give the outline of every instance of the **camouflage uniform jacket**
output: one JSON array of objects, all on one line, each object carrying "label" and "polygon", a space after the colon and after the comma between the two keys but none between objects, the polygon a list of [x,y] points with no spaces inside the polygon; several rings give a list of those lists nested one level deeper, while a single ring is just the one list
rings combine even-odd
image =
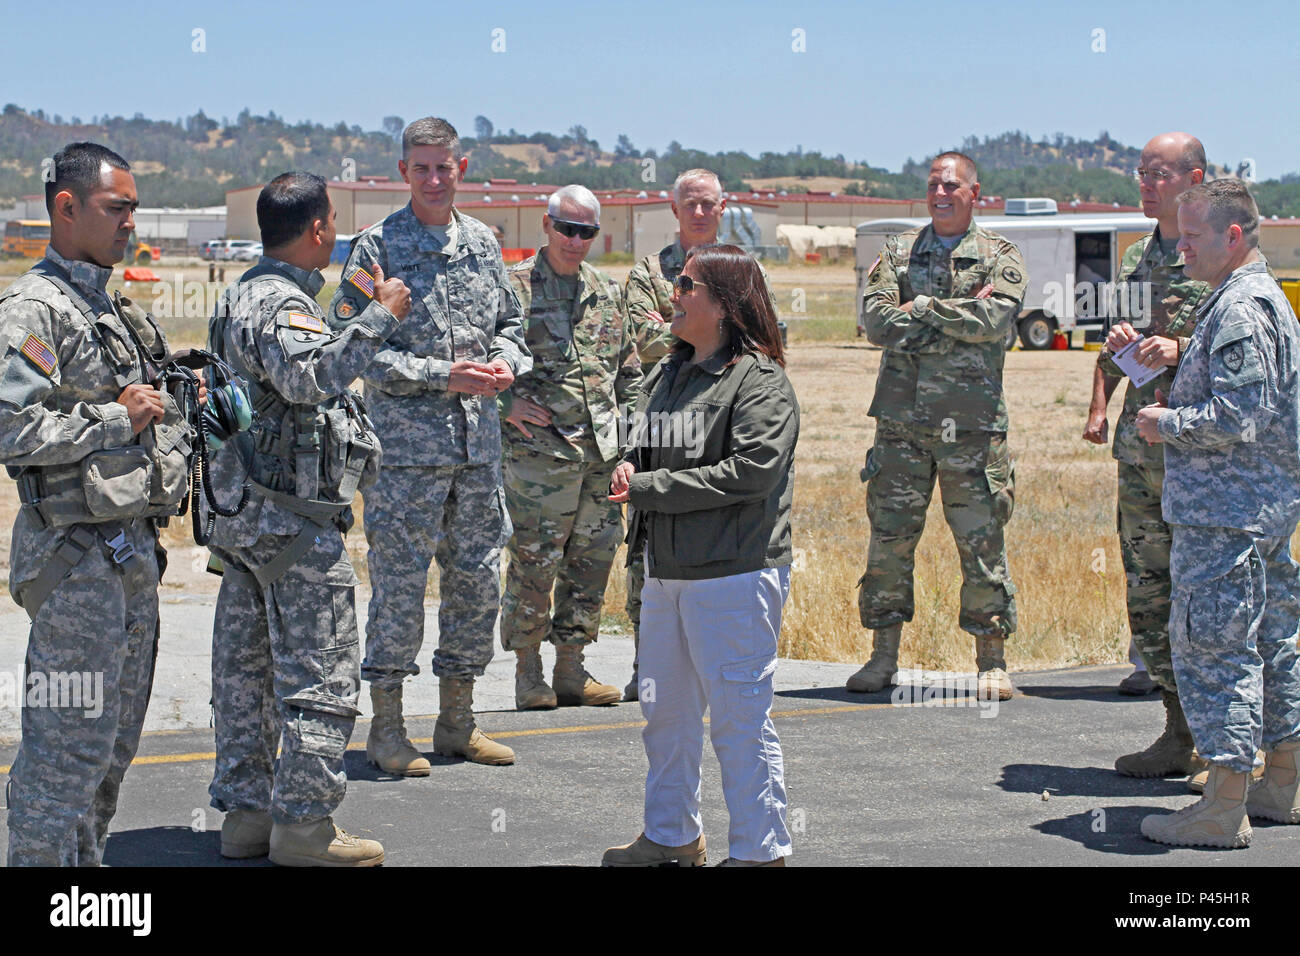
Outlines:
[{"label": "camouflage uniform jacket", "polygon": [[[126,407],[116,401],[123,389],[117,377],[125,372],[138,382],[139,360],[126,327],[116,313],[105,289],[113,270],[87,262],[66,259],[49,246],[44,257],[64,270],[73,286],[101,315],[94,329],[69,297],[37,272],[27,272],[6,289],[0,307],[0,335],[5,349],[0,361],[0,463],[10,466],[57,466],[77,463],[93,452],[137,444]],[[70,529],[47,529],[32,508],[22,507],[16,519],[11,544],[10,590],[12,594],[39,574]],[[110,366],[106,349],[114,354],[119,367]],[[163,400],[172,412],[176,406],[168,395]]]},{"label": "camouflage uniform jacket", "polygon": [[1198,321],[1157,425],[1165,444],[1164,520],[1172,524],[1231,528],[1266,536],[1291,536],[1300,517],[1300,324],[1263,260],[1240,266],[1213,292],[1200,308]]},{"label": "camouflage uniform jacket", "polygon": [[[644,373],[648,373],[668,352],[675,339],[669,330],[668,323],[675,311],[671,301],[672,286],[684,266],[686,253],[678,239],[655,255],[643,257],[629,273],[624,290],[626,305],[631,320]],[[775,301],[767,275],[760,265],[775,312]],[[647,318],[649,312],[657,312],[665,321],[661,324]]]},{"label": "camouflage uniform jacket", "polygon": [[518,377],[533,365],[524,343],[520,307],[509,283],[496,240],[488,226],[453,209],[457,230],[456,246],[446,250],[414,214],[409,204],[358,235],[343,272],[343,279],[328,308],[329,324],[340,329],[359,318],[374,297],[368,268],[378,261],[386,276],[401,278],[411,290],[411,311],[362,373],[370,415],[385,445],[385,465],[430,466],[491,463],[501,458],[501,433],[496,400],[446,390],[453,362],[504,359]]},{"label": "camouflage uniform jacket", "polygon": [[[249,270],[245,276],[272,268],[274,274],[244,287],[244,277],[229,294],[232,307],[221,341],[209,341],[209,348],[230,363],[238,373],[290,405],[321,406],[343,395],[398,325],[398,319],[376,300],[341,331],[330,330],[315,298],[325,283],[320,271],[309,271],[264,255],[255,270]],[[238,516],[217,518],[213,544],[226,548],[249,547],[262,535],[289,535],[298,533],[307,519],[253,492],[246,507]],[[248,470],[233,441],[228,441],[210,458],[214,485],[223,506],[234,506]]]},{"label": "camouflage uniform jacket", "polygon": [[[1212,291],[1206,283],[1185,277],[1183,255],[1177,251],[1167,256],[1161,254],[1159,227],[1153,233],[1134,243],[1126,250],[1118,270],[1119,296],[1130,296],[1129,301],[1146,301],[1152,313],[1144,326],[1134,321],[1135,328],[1143,335],[1158,335],[1178,339],[1180,356],[1187,348],[1197,315],[1197,307]],[[1113,457],[1128,464],[1159,469],[1163,467],[1163,451],[1159,446],[1147,444],[1138,434],[1136,424],[1137,411],[1155,401],[1155,390],[1168,392],[1173,376],[1159,375],[1140,389],[1126,382],[1123,407],[1115,426],[1112,450]],[[1098,356],[1098,364],[1108,376],[1122,376],[1123,372],[1112,361],[1109,349],[1104,346]],[[1129,292],[1127,288],[1140,283],[1150,283],[1150,298]]]},{"label": "camouflage uniform jacket", "polygon": [[[1006,432],[1008,420],[1002,385],[1006,336],[1020,309],[1027,282],[1025,264],[1015,244],[973,223],[950,252],[938,239],[931,224],[889,237],[869,275],[863,302],[867,339],[884,350],[869,416],[914,425],[942,428],[950,419],[957,429]],[[974,295],[990,282],[995,287],[991,296],[979,300]],[[909,300],[913,303],[910,313],[898,307]]]},{"label": "camouflage uniform jacket", "polygon": [[619,416],[633,413],[642,375],[632,327],[624,309],[622,293],[614,279],[585,262],[580,264],[578,292],[570,296],[542,251],[510,270],[509,277],[524,311],[525,342],[535,364],[501,396],[503,416],[509,412],[512,393],[545,406],[552,414],[551,428],[529,427],[534,436],[530,440],[512,426],[503,424],[507,443],[569,461],[610,460],[620,454]]}]

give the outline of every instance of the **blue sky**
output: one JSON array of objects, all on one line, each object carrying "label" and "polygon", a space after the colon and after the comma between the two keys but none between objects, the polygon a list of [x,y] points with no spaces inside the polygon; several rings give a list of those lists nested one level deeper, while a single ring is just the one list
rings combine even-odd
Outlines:
[{"label": "blue sky", "polygon": [[[1157,132],[1183,128],[1201,137],[1216,164],[1256,158],[1260,179],[1300,170],[1300,132],[1289,108],[1296,92],[1294,7],[1278,2],[1089,3],[953,2],[904,3],[674,2],[383,3],[175,2],[62,2],[9,4],[0,43],[4,80],[0,99],[67,118],[108,113],[172,119],[203,109],[211,116],[233,118],[241,110],[377,129],[384,115],[442,115],[472,136],[474,116],[484,114],[501,130],[562,132],[579,123],[607,149],[625,132],[639,148],[663,148],[671,139],[701,149],[786,150],[799,145],[897,170],[904,160],[957,145],[965,134],[990,135],[1011,129],[1092,138],[1105,128],[1119,141],[1139,146]],[[193,52],[195,29],[203,29],[206,52]]]}]

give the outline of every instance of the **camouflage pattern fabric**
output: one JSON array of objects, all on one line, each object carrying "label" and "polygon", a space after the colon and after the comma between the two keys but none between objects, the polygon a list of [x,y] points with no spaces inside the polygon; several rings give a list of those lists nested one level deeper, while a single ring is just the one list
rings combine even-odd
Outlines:
[{"label": "camouflage pattern fabric", "polygon": [[342,801],[346,787],[344,756],[358,711],[359,649],[354,600],[356,577],[339,531],[330,527],[317,536],[315,547],[265,589],[252,574],[284,551],[294,539],[292,535],[263,535],[252,545],[234,550],[212,547],[225,566],[214,622],[212,657],[216,765],[209,791],[214,808],[226,812],[237,809],[269,811],[278,824],[311,823],[331,815]]},{"label": "camouflage pattern fabric", "polygon": [[1161,492],[1165,470],[1119,461],[1117,519],[1123,565],[1126,573],[1127,610],[1132,639],[1152,680],[1171,693],[1177,693],[1169,646],[1168,628],[1170,608],[1169,550],[1172,534],[1162,515]]},{"label": "camouflage pattern fabric", "polygon": [[[513,448],[505,461],[506,501],[514,531],[507,548],[508,562],[501,623],[501,644],[506,651],[526,648],[548,640],[557,645],[585,645],[597,640],[606,584],[621,534],[621,507],[608,501],[609,485],[616,461],[569,462],[541,452]],[[550,616],[552,587],[554,591],[554,619]]]},{"label": "camouflage pattern fabric", "polygon": [[633,413],[641,378],[641,367],[631,326],[624,309],[622,292],[611,278],[583,261],[580,267],[575,294],[553,270],[543,250],[511,270],[510,279],[525,314],[525,343],[534,360],[532,365],[501,397],[504,414],[517,394],[551,410],[552,427],[530,427],[531,439],[513,426],[503,425],[505,444],[510,451],[527,450],[575,462],[597,459],[607,462],[620,455],[620,416]]},{"label": "camouflage pattern fabric", "polygon": [[359,235],[329,309],[331,324],[340,328],[360,316],[372,296],[358,271],[378,262],[386,275],[401,278],[411,290],[411,311],[362,375],[371,416],[386,451],[378,483],[363,494],[371,591],[363,676],[388,690],[399,687],[404,676],[419,673],[415,660],[423,640],[423,599],[431,560],[436,556],[440,572],[440,643],[432,664],[435,675],[467,681],[482,673],[492,654],[493,628],[500,601],[499,552],[511,533],[500,481],[501,431],[497,400],[446,390],[453,362],[504,360],[518,377],[533,368],[524,340],[521,311],[490,228],[454,209],[455,237],[446,248],[415,216],[409,204]]},{"label": "camouflage pattern fabric", "polygon": [[501,451],[501,433],[496,400],[446,390],[450,366],[457,361],[489,362],[501,357],[518,376],[528,371],[532,363],[523,341],[520,307],[506,275],[499,247],[488,226],[455,210],[456,245],[446,250],[414,215],[409,204],[363,232],[356,241],[328,310],[330,323],[337,329],[359,320],[374,297],[367,285],[370,267],[378,261],[386,276],[401,278],[411,290],[411,311],[362,373],[369,412],[386,451],[385,465],[416,466],[499,463]]},{"label": "camouflage pattern fabric", "polygon": [[[1128,320],[1141,335],[1180,338],[1181,350],[1185,350],[1197,320],[1197,308],[1212,291],[1206,282],[1186,278],[1182,253],[1161,254],[1158,226],[1153,233],[1137,241],[1126,250],[1117,273],[1118,295],[1126,296],[1129,303],[1150,302],[1150,314]],[[1123,407],[1115,425],[1112,447],[1113,457],[1122,462],[1163,471],[1163,449],[1149,445],[1137,434],[1136,412],[1155,401],[1156,390],[1168,393],[1176,367],[1137,389],[1126,379]],[[1123,373],[1113,362],[1108,348],[1103,345],[1096,362],[1108,376],[1123,377]],[[1149,293],[1142,289],[1142,284],[1149,284]]]},{"label": "camouflage pattern fabric", "polygon": [[1263,536],[1229,528],[1200,527],[1174,524],[1171,558],[1173,593],[1170,633],[1174,668],[1183,708],[1200,756],[1240,773],[1252,770],[1260,747],[1267,751],[1300,735],[1300,661],[1296,646],[1297,622],[1300,618],[1300,569],[1290,555],[1290,536]]},{"label": "camouflage pattern fabric", "polygon": [[[333,814],[347,788],[342,759],[358,712],[359,638],[354,603],[355,575],[338,526],[320,526],[313,549],[265,588],[252,575],[287,549],[308,519],[254,490],[240,515],[217,519],[211,547],[226,565],[214,619],[212,661],[216,764],[209,792],[216,809],[268,811],[279,824],[311,823]],[[232,307],[221,338],[208,344],[241,374],[286,402],[321,412],[344,394],[399,321],[376,301],[342,331],[330,330],[315,297],[324,283],[321,274],[264,256],[253,273],[274,270],[257,282],[241,280],[231,296]],[[234,503],[248,468],[232,440],[213,453],[211,466],[220,501]],[[281,448],[281,439],[259,434],[259,448]],[[278,461],[291,489],[296,461]]]},{"label": "camouflage pattern fabric", "polygon": [[[973,223],[950,251],[940,242],[931,225],[889,237],[869,275],[864,297],[864,318],[868,340],[885,349],[869,416],[928,427],[1007,432],[1008,422],[1002,384],[1006,334],[1018,314],[1028,280],[1024,262],[1015,244]],[[982,299],[974,297],[985,284],[993,284],[993,295]],[[911,301],[910,313],[898,307]]]},{"label": "camouflage pattern fabric", "polygon": [[[114,564],[98,539],[56,586],[31,623],[26,660],[26,675],[81,677],[82,694],[53,694],[21,710],[22,740],[10,775],[8,864],[12,866],[98,866],[124,774],[135,755],[151,691],[158,632],[157,591],[163,557],[152,520],[117,522],[136,552],[125,564]],[[72,465],[94,451],[135,443],[127,409],[115,401],[121,391],[103,348],[76,305],[45,279],[29,271],[6,289],[0,308],[0,331],[6,347],[0,357],[0,463],[13,466]],[[95,523],[51,530],[26,506],[20,510],[13,529],[9,589],[19,605],[30,584],[77,527],[103,537]],[[131,342],[105,291],[112,269],[63,258],[50,247],[45,257],[64,268],[78,292],[103,313],[100,321]],[[125,368],[137,369],[136,356],[124,350]],[[92,707],[86,691],[100,698]],[[102,679],[102,692],[92,686]]]},{"label": "camouflage pattern fabric", "polygon": [[858,584],[861,625],[872,630],[912,620],[914,614],[913,575],[915,549],[924,529],[926,515],[937,477],[946,520],[953,534],[960,557],[963,582],[960,594],[959,627],[976,636],[1005,637],[1016,629],[1015,589],[1008,572],[1003,530],[1014,508],[1014,468],[1004,435],[975,431],[945,442],[942,430],[906,426],[885,419],[878,423],[875,445],[868,453],[862,476],[867,482],[867,512],[871,527],[867,569]]},{"label": "camouflage pattern fabric", "polygon": [[1300,323],[1263,261],[1254,261],[1235,270],[1206,300],[1168,396],[1169,408],[1161,413],[1156,425],[1165,445],[1164,519],[1169,523],[1232,528],[1266,536],[1290,536],[1300,513]]},{"label": "camouflage pattern fabric", "polygon": [[501,599],[500,556],[511,531],[498,464],[429,467],[389,466],[386,462],[375,485],[365,493],[365,531],[369,549],[367,558],[372,592],[366,634],[366,655],[362,667],[363,678],[385,689],[399,688],[404,677],[420,673],[415,659],[424,640],[424,592],[431,560],[436,557],[440,573],[439,642],[431,667],[437,677],[468,681],[481,675],[492,657],[493,631]]},{"label": "camouflage pattern fabric", "polygon": [[[950,250],[939,239],[930,225],[888,238],[868,277],[863,313],[869,340],[885,349],[869,414],[877,419],[876,441],[861,475],[868,484],[868,517],[872,528],[866,571],[858,583],[862,626],[876,629],[913,619],[913,556],[937,477],[946,519],[956,542],[963,572],[959,627],[977,636],[1005,637],[1016,629],[1015,589],[1008,572],[1003,532],[1014,506],[1014,472],[1005,434],[1008,424],[1002,382],[1006,334],[1018,314],[1028,278],[1019,250],[1011,243],[973,223]],[[984,285],[994,286],[990,297],[975,298]],[[898,307],[911,301],[910,312]]]}]

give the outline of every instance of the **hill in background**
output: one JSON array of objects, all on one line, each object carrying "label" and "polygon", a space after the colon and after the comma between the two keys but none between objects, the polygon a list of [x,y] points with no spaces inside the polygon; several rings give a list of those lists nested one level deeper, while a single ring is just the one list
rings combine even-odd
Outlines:
[{"label": "hill in background", "polygon": [[[208,117],[203,111],[173,121],[122,117],[62,118],[8,104],[0,117],[0,204],[41,191],[40,163],[70,141],[90,139],[114,148],[132,161],[141,195],[149,206],[197,207],[223,204],[228,189],[259,184],[289,168],[304,169],[332,179],[343,177],[345,159],[356,176],[395,176],[403,118],[385,116],[380,130],[366,131],[354,124],[287,123],[273,112],[257,117],[246,109],[233,120]],[[464,137],[472,179],[507,178],[554,185],[579,181],[593,188],[661,189],[685,169],[703,166],[717,171],[727,189],[817,189],[890,198],[916,198],[923,195],[929,157],[907,161],[900,173],[800,148],[782,153],[704,152],[672,142],[662,150],[636,148],[627,135],[621,135],[612,151],[604,150],[578,125],[563,134],[499,132],[486,117],[478,116],[473,135]],[[1036,140],[1018,130],[993,137],[968,137],[955,146],[973,156],[979,165],[985,195],[1034,195],[1058,200],[1137,204],[1139,194],[1130,174],[1138,160],[1138,149],[1115,142],[1104,132],[1089,142],[1058,134]],[[1300,216],[1300,175],[1255,184],[1255,193],[1264,215]],[[1227,167],[1213,167],[1212,175],[1230,175]]]}]

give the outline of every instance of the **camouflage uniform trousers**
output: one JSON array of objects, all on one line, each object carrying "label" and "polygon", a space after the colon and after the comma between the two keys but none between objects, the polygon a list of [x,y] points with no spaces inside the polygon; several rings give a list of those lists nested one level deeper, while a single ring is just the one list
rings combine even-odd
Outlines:
[{"label": "camouflage uniform trousers", "polygon": [[1272,750],[1278,743],[1300,736],[1300,663],[1296,643],[1300,614],[1300,570],[1291,556],[1289,537],[1267,537],[1233,529],[1172,525],[1171,571],[1173,584],[1170,635],[1173,664],[1182,706],[1200,754],[1213,763],[1241,773],[1253,769],[1258,749]]},{"label": "camouflage uniform trousers", "polygon": [[322,529],[312,550],[268,586],[262,587],[251,572],[275,559],[295,538],[290,535],[263,535],[247,548],[212,548],[225,565],[214,621],[212,656],[213,706],[217,757],[210,791],[212,806],[224,812],[239,809],[270,812],[274,822],[285,824],[311,823],[329,817],[343,800],[346,787],[344,756],[358,714],[359,642],[354,600],[356,577],[339,530],[332,527]]},{"label": "camouflage uniform trousers", "polygon": [[501,599],[500,557],[512,531],[501,485],[499,462],[445,466],[383,466],[376,484],[363,493],[370,580],[372,591],[366,634],[366,656],[362,665],[362,678],[388,690],[398,688],[405,677],[420,673],[415,660],[424,640],[424,597],[431,560],[436,557],[440,573],[439,642],[431,667],[437,677],[470,681],[482,675],[493,655],[493,632]]},{"label": "camouflage uniform trousers", "polygon": [[111,562],[104,546],[92,547],[46,599],[31,626],[24,675],[89,674],[103,683],[98,717],[84,707],[24,706],[21,713],[22,742],[10,774],[8,866],[96,866],[101,863],[110,821],[115,813],[122,779],[137,750],[152,688],[159,627],[157,590],[161,569],[152,522],[138,520],[122,524],[135,549],[132,572],[138,589],[128,597],[124,574]]},{"label": "camouflage uniform trousers", "polygon": [[[633,627],[634,638],[639,644],[640,615],[642,602],[641,597],[645,582],[645,559],[644,550],[629,555],[626,572],[626,588],[625,611]],[[627,517],[628,525],[632,525],[634,515],[629,504]]]},{"label": "camouflage uniform trousers", "polygon": [[[526,449],[512,450],[505,459],[506,500],[514,532],[507,547],[508,562],[501,623],[501,642],[506,651],[532,647],[548,639],[556,645],[586,645],[597,640],[606,585],[621,535],[621,508],[608,500],[610,482],[616,461],[568,461]],[[555,610],[551,617],[552,586]]]},{"label": "camouflage uniform trousers", "polygon": [[1161,496],[1164,474],[1163,465],[1134,465],[1119,461],[1118,467],[1117,521],[1123,565],[1126,573],[1128,615],[1132,639],[1152,679],[1168,692],[1177,693],[1169,642],[1170,591],[1169,560],[1172,533],[1162,517]]},{"label": "camouflage uniform trousers", "polygon": [[859,583],[859,607],[862,626],[874,630],[914,618],[913,577],[915,549],[923,530],[937,475],[945,516],[960,555],[962,575],[959,627],[977,636],[1004,637],[1016,629],[1015,590],[1008,573],[1003,531],[1014,506],[1014,474],[1004,432],[962,432],[945,442],[943,429],[907,425],[880,418],[874,447],[869,451],[862,477],[868,481],[867,509],[871,530],[867,568]]}]

